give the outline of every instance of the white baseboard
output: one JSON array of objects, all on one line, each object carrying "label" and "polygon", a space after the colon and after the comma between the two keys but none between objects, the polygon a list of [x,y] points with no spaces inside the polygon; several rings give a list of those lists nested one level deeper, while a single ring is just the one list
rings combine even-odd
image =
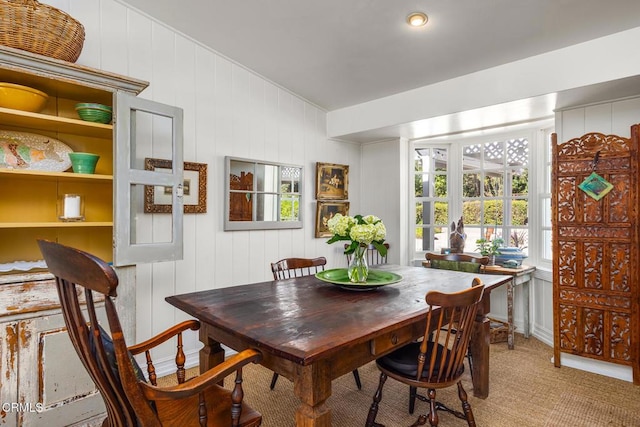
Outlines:
[{"label": "white baseboard", "polygon": [[633,382],[633,375],[632,368],[628,366],[620,365],[582,357],[562,352],[560,358],[561,366],[564,366],[602,375],[609,377],[618,379],[629,382]]},{"label": "white baseboard", "polygon": [[[626,381],[633,382],[633,372],[631,367],[578,356],[566,353],[561,353],[560,360],[562,366],[580,370]],[[553,348],[553,332],[539,327],[535,327],[535,332],[531,335]],[[554,362],[553,357],[550,357],[550,363]]]},{"label": "white baseboard", "polygon": [[553,331],[539,326],[534,324],[532,327],[533,330],[531,335],[551,347],[553,347]]}]

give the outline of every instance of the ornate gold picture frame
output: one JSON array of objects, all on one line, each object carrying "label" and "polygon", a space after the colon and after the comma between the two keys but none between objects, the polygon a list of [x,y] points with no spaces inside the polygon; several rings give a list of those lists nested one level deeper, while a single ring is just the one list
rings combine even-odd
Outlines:
[{"label": "ornate gold picture frame", "polygon": [[[184,182],[183,186],[184,190],[184,213],[206,213],[207,173],[207,164],[188,162],[184,162]],[[172,213],[171,196],[171,188],[156,187],[148,185],[145,186],[145,194],[144,213]],[[145,158],[145,170],[165,169],[170,170],[172,167],[172,161],[163,159]]]},{"label": "ornate gold picture frame", "polygon": [[349,166],[337,164],[323,163],[318,162],[316,166],[316,200],[344,200],[348,199],[348,184]]},{"label": "ornate gold picture frame", "polygon": [[315,237],[321,238],[322,237],[331,237],[332,235],[327,226],[327,221],[332,218],[335,214],[339,213],[345,216],[349,214],[349,202],[342,202],[338,201],[334,202],[325,202],[319,201],[317,203],[316,216]]}]

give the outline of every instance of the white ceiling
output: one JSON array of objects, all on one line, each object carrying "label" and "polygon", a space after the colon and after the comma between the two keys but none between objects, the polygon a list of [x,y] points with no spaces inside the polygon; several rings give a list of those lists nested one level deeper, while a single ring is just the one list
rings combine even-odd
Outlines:
[{"label": "white ceiling", "polygon": [[[640,0],[189,0],[121,0],[129,4],[328,111],[372,100],[625,30],[640,26]],[[429,24],[422,28],[411,28],[405,24],[405,17],[415,9],[429,14]]]}]

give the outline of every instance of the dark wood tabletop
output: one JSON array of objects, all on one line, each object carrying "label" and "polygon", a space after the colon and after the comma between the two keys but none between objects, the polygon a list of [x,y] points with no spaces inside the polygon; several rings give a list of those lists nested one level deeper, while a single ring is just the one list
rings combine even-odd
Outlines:
[{"label": "dark wood tabletop", "polygon": [[[401,274],[402,281],[369,291],[351,291],[311,276],[215,289],[167,297],[166,301],[201,321],[203,325],[199,338],[205,345],[201,352],[201,370],[224,360],[224,351],[219,343],[239,351],[251,347],[259,350],[264,354],[262,364],[294,381],[296,393],[302,402],[296,416],[297,425],[313,426],[330,425],[330,411],[324,407],[324,401],[330,394],[330,381],[423,335],[427,309],[425,294],[432,290],[452,292],[470,287],[474,277],[479,277],[486,287],[481,318],[489,309],[489,291],[508,282],[512,278],[503,275],[475,274],[453,271],[389,265],[381,265],[374,268]],[[477,329],[480,336],[475,339],[477,359],[474,363],[474,376],[479,378],[479,387],[474,386],[474,393],[484,398],[488,393],[488,323],[481,320]]]},{"label": "dark wood tabletop", "polygon": [[[475,275],[453,271],[386,265],[378,269],[399,273],[403,277],[403,281],[368,291],[349,291],[311,276],[210,290],[168,297],[166,301],[203,322],[217,327],[233,335],[245,337],[253,347],[276,353],[296,363],[307,365],[354,342],[366,341],[404,322],[414,322],[417,317],[424,317],[427,310],[425,295],[430,290],[453,292],[469,287]],[[487,289],[502,285],[508,278],[482,274],[481,278]]]}]

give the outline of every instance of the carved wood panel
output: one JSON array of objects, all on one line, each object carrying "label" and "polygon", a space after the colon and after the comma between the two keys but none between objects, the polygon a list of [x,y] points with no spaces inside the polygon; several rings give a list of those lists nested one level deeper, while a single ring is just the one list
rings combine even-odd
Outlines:
[{"label": "carved wood panel", "polygon": [[[639,125],[631,127],[631,138],[591,133],[558,145],[555,133],[552,138],[553,147],[552,208],[554,268],[554,364],[560,366],[562,352],[574,354],[599,360],[632,366],[634,383],[640,384],[640,297],[639,282],[640,240],[638,159]],[[613,186],[609,193],[597,200],[579,187],[594,171]]]},{"label": "carved wood panel", "polygon": [[251,191],[253,190],[253,173],[249,172],[242,172],[240,177],[231,173],[230,180],[230,190],[243,190],[246,192],[240,193],[229,193],[230,201],[229,221],[253,221],[253,200]]}]

